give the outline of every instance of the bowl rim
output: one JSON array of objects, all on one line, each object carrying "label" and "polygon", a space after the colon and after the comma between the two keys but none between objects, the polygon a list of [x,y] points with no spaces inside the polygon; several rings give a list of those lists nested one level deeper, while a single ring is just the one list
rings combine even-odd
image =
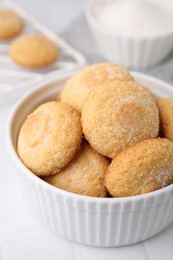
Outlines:
[{"label": "bowl rim", "polygon": [[[153,40],[164,39],[162,38],[173,36],[173,28],[172,26],[172,31],[166,33],[160,34],[158,34],[154,36],[139,36],[135,37],[131,35],[128,35],[117,33],[112,29],[108,30],[107,31],[106,26],[104,26],[97,21],[93,14],[93,8],[99,4],[101,3],[99,2],[106,4],[106,2],[115,2],[115,0],[108,0],[107,1],[101,0],[95,0],[90,3],[89,3],[85,11],[85,14],[86,18],[91,25],[92,27],[96,27],[97,29],[98,30],[105,33],[106,35],[110,35],[115,37],[119,37],[121,39],[125,39],[138,41],[145,40]],[[173,2],[169,0],[163,0],[165,1],[159,0],[155,0],[152,2],[162,6],[164,5],[169,11],[170,11],[171,8],[172,15],[173,13]],[[141,0],[145,2],[151,2],[148,0]],[[129,1],[127,0],[122,0],[125,1]],[[116,1],[120,1],[118,0],[116,0]],[[132,0],[134,1],[136,0]]]},{"label": "bowl rim", "polygon": [[[17,102],[12,109],[10,115],[8,119],[6,133],[6,140],[8,149],[13,160],[16,164],[21,170],[22,174],[25,174],[30,179],[47,190],[54,193],[63,195],[67,198],[73,198],[79,201],[84,202],[88,201],[89,202],[96,202],[102,204],[108,203],[114,205],[121,203],[129,203],[133,201],[137,202],[143,200],[157,197],[166,193],[173,192],[173,183],[165,187],[155,191],[140,195],[132,196],[128,197],[108,198],[104,198],[87,196],[73,193],[56,187],[46,182],[34,174],[25,166],[18,156],[12,141],[12,126],[15,118],[20,108],[32,95],[40,90],[44,89],[47,85],[53,83],[55,79],[63,81],[68,79],[72,74],[73,76],[74,70],[73,72],[69,72],[65,74],[61,77],[56,77],[47,79],[36,84],[34,89],[27,91]],[[137,77],[151,81],[155,83],[163,85],[167,89],[172,89],[172,93],[173,91],[171,85],[159,79],[146,75],[147,74],[131,71],[130,72],[134,78]]]}]

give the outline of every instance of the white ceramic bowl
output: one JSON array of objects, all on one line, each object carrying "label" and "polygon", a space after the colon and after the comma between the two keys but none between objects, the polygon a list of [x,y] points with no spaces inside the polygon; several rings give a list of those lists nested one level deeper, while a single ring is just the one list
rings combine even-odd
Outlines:
[{"label": "white ceramic bowl", "polygon": [[[110,61],[124,66],[128,68],[132,68],[136,69],[147,68],[155,65],[159,63],[165,59],[170,53],[173,49],[173,30],[169,33],[164,33],[163,35],[159,35],[155,37],[132,37],[125,35],[122,31],[121,35],[114,30],[110,31],[107,27],[100,24],[96,18],[96,13],[97,13],[108,4],[113,1],[115,3],[121,0],[97,0],[92,2],[86,12],[86,16],[88,23],[90,27],[97,46],[101,53],[105,59]],[[158,5],[163,6],[169,10],[173,14],[173,1],[167,0],[152,0]],[[137,0],[128,0],[131,2]],[[151,4],[151,0],[146,0],[149,1]]]},{"label": "white ceramic bowl", "polygon": [[[167,227],[173,220],[173,185],[168,186],[160,190],[139,196],[123,198],[97,198],[84,196],[71,193],[52,186],[36,176],[29,170],[25,166],[20,160],[16,151],[16,146],[19,130],[27,115],[40,104],[46,101],[51,100],[56,98],[58,92],[63,86],[65,82],[70,75],[62,79],[50,81],[38,84],[37,88],[26,94],[17,104],[13,110],[8,126],[7,140],[10,153],[15,162],[18,167],[20,177],[22,182],[23,192],[26,198],[29,207],[43,226],[51,230],[57,234],[65,238],[82,244],[102,247],[109,247],[126,245],[138,242],[146,239],[158,233]],[[157,96],[168,97],[173,97],[173,88],[167,84],[161,81],[145,75],[136,73],[132,73],[136,80],[140,83],[150,88]]]}]

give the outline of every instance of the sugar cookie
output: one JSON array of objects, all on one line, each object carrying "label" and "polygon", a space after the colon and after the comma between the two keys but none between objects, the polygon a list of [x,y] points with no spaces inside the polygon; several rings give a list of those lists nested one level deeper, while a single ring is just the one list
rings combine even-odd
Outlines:
[{"label": "sugar cookie", "polygon": [[107,168],[109,164],[109,162],[107,158],[99,154],[95,151],[87,144],[83,142],[81,148],[78,152],[73,160],[64,168],[58,173],[54,175],[46,177],[45,180],[51,184],[62,189],[75,193],[83,195],[98,197],[106,197],[107,193],[107,190],[105,186],[104,176]]},{"label": "sugar cookie", "polygon": [[6,39],[13,37],[17,35],[22,31],[23,27],[23,22],[21,18],[14,12],[10,10],[2,9],[0,11],[0,38],[1,40]]},{"label": "sugar cookie", "polygon": [[25,121],[20,131],[18,139],[18,153],[21,159],[26,166],[34,173],[39,176],[46,176],[58,172],[61,168],[65,166],[72,160],[76,153],[79,148],[82,137],[82,132],[79,113],[73,108],[67,104],[59,103],[61,102],[52,101],[43,104],[37,108],[34,112],[29,115]]},{"label": "sugar cookie", "polygon": [[105,179],[107,188],[110,194],[114,197],[122,197],[133,196],[142,194],[154,191],[162,188],[172,183],[173,183],[173,142],[166,139],[160,138],[156,139],[145,140],[130,147],[125,150],[117,155],[113,160],[106,172]]},{"label": "sugar cookie", "polygon": [[59,52],[58,48],[54,42],[53,42],[45,36],[40,34],[28,34],[15,39],[10,48],[10,55],[13,60],[18,64],[25,67],[43,67],[51,64],[55,62],[59,56]]},{"label": "sugar cookie", "polygon": [[143,88],[133,81],[129,82],[120,82],[116,81],[107,83],[101,87],[93,89],[87,97],[84,103],[82,111],[82,126],[85,137],[93,148],[103,155],[113,158],[118,153],[125,149],[125,148],[145,139],[155,138],[158,136],[159,126],[158,110],[154,101],[150,94]]},{"label": "sugar cookie", "polygon": [[163,136],[172,141],[173,141],[173,99],[169,98],[163,98],[157,101],[157,105],[159,110],[159,114],[161,125],[161,129]]},{"label": "sugar cookie", "polygon": [[103,84],[106,82],[110,82],[118,80],[123,81],[130,81],[134,79],[126,69],[115,64],[109,63],[97,63],[99,64],[94,64],[80,71],[75,74],[69,79],[65,85],[64,89],[62,91],[61,97],[62,101],[67,103],[73,106],[80,111],[81,111],[84,101],[90,91],[96,87],[98,87],[98,85]]}]

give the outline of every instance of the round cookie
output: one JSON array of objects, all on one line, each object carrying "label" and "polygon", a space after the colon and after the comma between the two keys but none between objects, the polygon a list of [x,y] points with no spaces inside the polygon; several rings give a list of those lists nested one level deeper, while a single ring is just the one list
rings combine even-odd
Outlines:
[{"label": "round cookie", "polygon": [[157,104],[159,112],[160,121],[161,125],[161,130],[164,136],[165,137],[170,140],[173,141],[173,99],[169,98],[163,98],[159,100],[158,99]]},{"label": "round cookie", "polygon": [[25,121],[20,131],[18,139],[18,143],[17,147],[19,156],[25,165],[34,173],[39,176],[46,176],[58,172],[61,168],[65,166],[72,160],[80,146],[80,144],[82,137],[82,132],[79,113],[73,108],[67,104],[59,103],[61,102],[52,101],[43,104],[37,108],[34,112],[29,115]]},{"label": "round cookie", "polygon": [[110,194],[114,197],[125,197],[138,195],[154,191],[162,188],[172,183],[173,183],[173,142],[166,139],[160,139],[155,139],[145,140],[130,147],[125,150],[117,155],[112,161],[106,172],[105,179],[107,188]]},{"label": "round cookie", "polygon": [[64,168],[60,172],[55,175],[49,176],[44,179],[49,183],[59,188],[75,193],[83,195],[98,197],[106,197],[107,193],[107,190],[105,186],[104,176],[109,163],[108,159],[94,151],[89,145],[83,142],[81,148],[78,152],[73,160]]},{"label": "round cookie", "polygon": [[23,27],[23,22],[21,18],[14,12],[10,10],[5,9],[1,9],[0,12],[0,39],[2,40],[7,39],[13,37],[17,35],[22,31]]},{"label": "round cookie", "polygon": [[97,63],[99,64],[94,64],[78,72],[71,77],[67,82],[63,90],[62,91],[61,97],[62,101],[63,102],[67,103],[73,106],[80,111],[81,111],[84,102],[89,92],[96,87],[101,84],[103,84],[106,82],[114,81],[118,80],[123,81],[130,81],[134,79],[126,69],[115,64],[109,63]]},{"label": "round cookie", "polygon": [[85,137],[93,148],[103,155],[112,158],[127,147],[146,139],[155,138],[158,136],[159,126],[158,110],[154,101],[150,94],[143,88],[133,81],[129,82],[110,82],[90,92],[84,103],[82,111],[82,126]]},{"label": "round cookie", "polygon": [[10,55],[13,60],[18,64],[25,67],[43,67],[51,64],[55,62],[59,56],[59,52],[58,48],[54,42],[53,42],[45,36],[41,34],[35,34],[37,33],[33,34],[30,34],[24,35],[16,39],[12,44],[10,48]]}]

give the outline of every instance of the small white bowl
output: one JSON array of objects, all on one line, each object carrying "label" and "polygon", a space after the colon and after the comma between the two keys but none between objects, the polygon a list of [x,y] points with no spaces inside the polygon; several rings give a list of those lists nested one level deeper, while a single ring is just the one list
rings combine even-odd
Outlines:
[{"label": "small white bowl", "polygon": [[[39,83],[36,89],[29,92],[17,103],[10,117],[8,126],[7,139],[9,150],[19,170],[19,175],[22,182],[23,194],[25,195],[29,208],[34,212],[35,216],[43,226],[51,230],[55,233],[65,238],[81,244],[103,247],[109,247],[126,245],[135,243],[146,239],[155,235],[167,227],[173,220],[173,184],[159,190],[139,196],[123,198],[98,198],[83,196],[65,191],[50,185],[35,175],[22,163],[17,154],[16,149],[16,145],[19,131],[22,124],[29,113],[42,103],[49,100],[55,99],[58,93],[70,75],[62,79],[54,80],[48,80],[45,82]],[[138,82],[150,88],[157,96],[168,97],[173,97],[173,88],[167,84],[161,81],[145,75],[136,73],[131,73]]]},{"label": "small white bowl", "polygon": [[[119,64],[128,68],[138,69],[147,68],[155,65],[159,63],[165,59],[169,55],[173,49],[173,26],[171,32],[164,33],[164,34],[151,37],[145,37],[147,36],[139,37],[135,37],[129,36],[122,32],[121,34],[114,30],[110,30],[105,26],[99,23],[99,22],[96,18],[96,13],[100,12],[105,6],[111,2],[115,3],[121,0],[96,0],[91,3],[89,7],[86,11],[86,17],[94,38],[96,42],[98,48],[105,59],[115,63]],[[152,2],[149,0],[144,0],[153,3],[154,3],[169,10],[169,12],[172,12],[172,18],[173,16],[173,2],[169,0],[153,0]],[[137,0],[129,0],[131,3]],[[173,18],[172,23],[173,25]]]}]

